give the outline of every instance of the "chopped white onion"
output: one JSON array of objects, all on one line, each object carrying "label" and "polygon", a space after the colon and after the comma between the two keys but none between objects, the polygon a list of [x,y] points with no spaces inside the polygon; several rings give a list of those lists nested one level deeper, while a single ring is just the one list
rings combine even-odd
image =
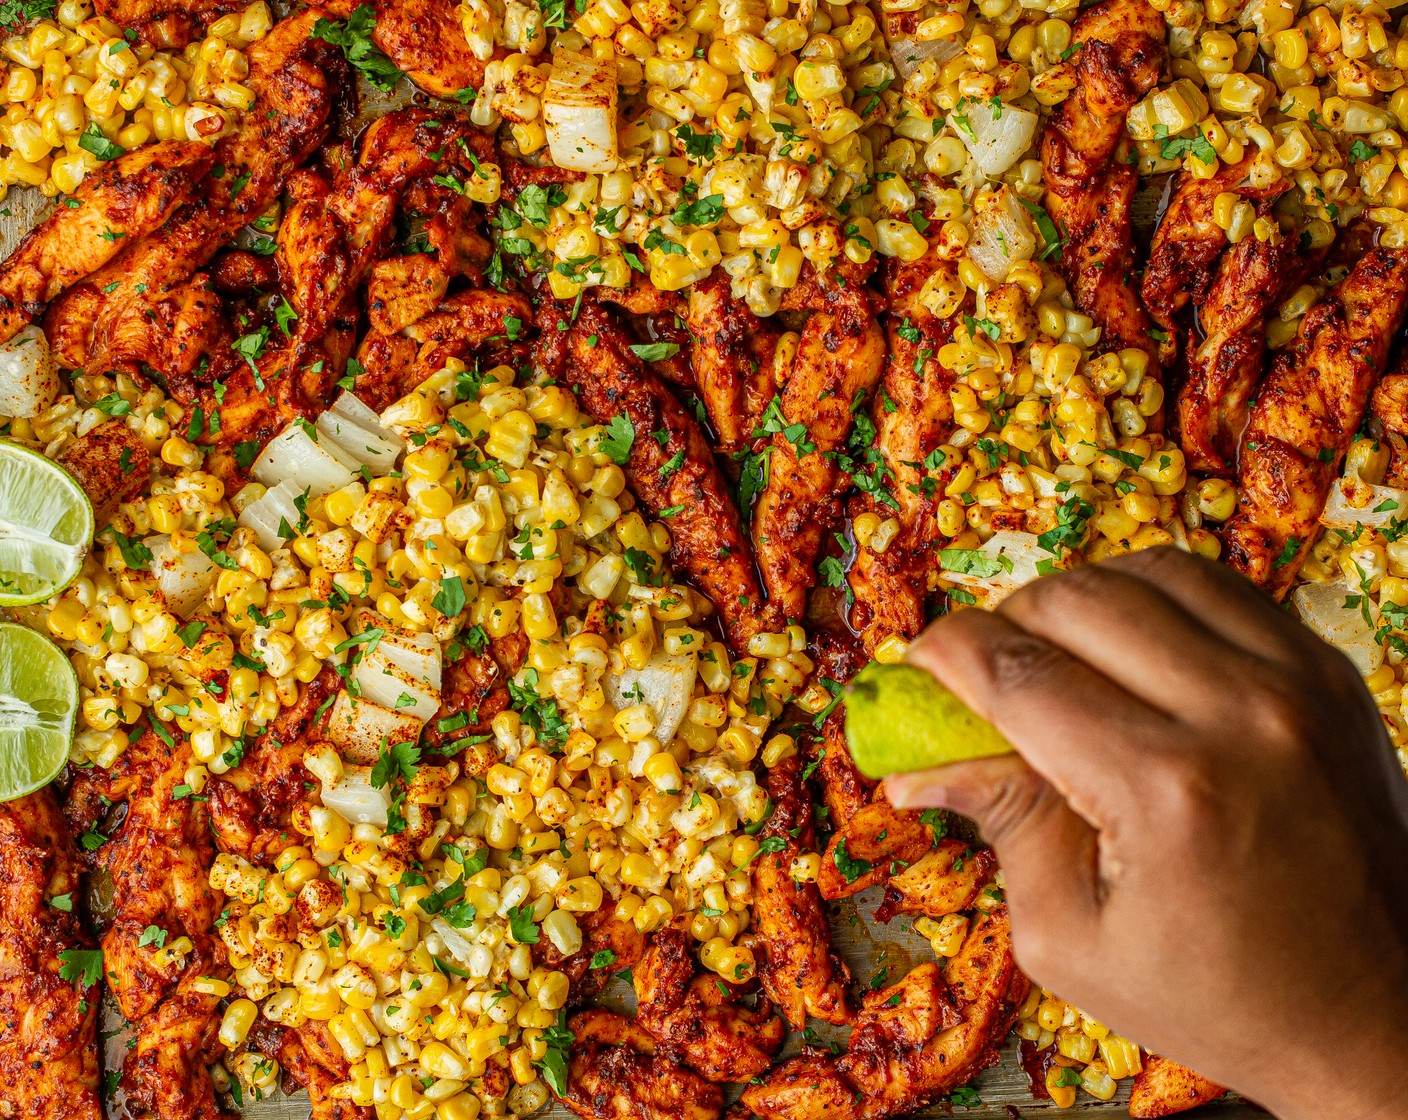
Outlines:
[{"label": "chopped white onion", "polygon": [[342,487],[353,481],[360,464],[334,443],[316,438],[316,428],[296,421],[271,440],[255,460],[250,473],[256,480],[271,488],[283,482],[291,482],[301,491],[307,488],[313,496],[320,496]]},{"label": "chopped white onion", "polygon": [[166,605],[183,619],[188,618],[204,599],[215,578],[215,565],[202,551],[180,552],[172,547],[169,535],[154,535],[146,538],[143,542],[152,554],[150,568]]},{"label": "chopped white onion", "polygon": [[[1361,674],[1371,673],[1384,662],[1383,644],[1375,637],[1375,628],[1363,615],[1364,600],[1359,592],[1338,581],[1304,583],[1297,587],[1293,595],[1293,604],[1303,623],[1323,639],[1347,655]],[[1375,618],[1373,604],[1369,602],[1370,617]]]},{"label": "chopped white onion", "polygon": [[463,933],[452,926],[444,918],[436,916],[431,919],[430,925],[439,936],[443,943],[446,951],[462,965],[468,967],[473,959],[473,944]]},{"label": "chopped white onion", "polygon": [[363,697],[355,698],[342,689],[337,695],[329,714],[327,736],[346,761],[370,765],[378,759],[383,743],[390,744],[418,741],[423,726],[422,721],[404,712],[386,708]]},{"label": "chopped white onion", "polygon": [[999,567],[990,575],[954,570],[946,567],[941,574],[944,580],[971,590],[984,592],[986,606],[995,606],[1017,589],[1031,582],[1040,575],[1038,566],[1041,562],[1055,560],[1053,554],[1040,546],[1036,535],[1014,530],[1000,530],[975,551],[989,561],[995,561]]},{"label": "chopped white onion", "polygon": [[330,786],[324,784],[321,793],[322,804],[353,824],[370,823],[384,828],[388,822],[388,813],[391,801],[386,789],[372,786],[370,779],[370,768],[366,766],[344,766],[342,778],[336,785]]},{"label": "chopped white onion", "polygon": [[618,710],[643,703],[649,705],[655,716],[655,736],[662,745],[668,744],[676,735],[692,697],[697,671],[695,654],[670,655],[658,650],[641,670],[626,668],[617,673],[609,672],[602,677],[602,684],[611,702]]},{"label": "chopped white onion", "polygon": [[440,707],[439,692],[396,665],[378,648],[370,649],[367,643],[351,672],[351,678],[359,687],[361,696],[394,711],[405,712],[423,722],[429,720]]},{"label": "chopped white onion", "polygon": [[1037,241],[1032,218],[1008,188],[1004,187],[999,191],[981,196],[975,201],[968,254],[995,284],[1004,281],[1012,264],[1031,259],[1036,249]]},{"label": "chopped white onion", "polygon": [[331,441],[344,453],[375,475],[385,475],[392,470],[405,445],[399,436],[382,427],[376,414],[350,393],[344,391],[327,411],[319,416],[315,426],[321,440]]},{"label": "chopped white onion", "polygon": [[260,546],[267,552],[281,547],[289,537],[282,531],[281,526],[296,530],[302,517],[294,501],[303,497],[303,490],[291,482],[285,481],[267,490],[265,494],[245,508],[237,520],[240,526],[254,530],[259,538]]},{"label": "chopped white onion", "polygon": [[51,405],[59,391],[59,380],[47,338],[39,327],[31,324],[24,327],[0,346],[0,415],[12,417],[32,417],[38,415]]},{"label": "chopped white onion", "polygon": [[920,41],[908,36],[898,36],[891,41],[891,60],[901,83],[907,81],[918,69],[923,62],[932,59],[941,64],[961,54],[962,48],[957,40],[943,39]]},{"label": "chopped white onion", "polygon": [[1334,481],[1321,515],[1321,523],[1330,528],[1381,527],[1396,519],[1408,518],[1408,491],[1364,482],[1357,479],[1348,480],[1340,478]]},{"label": "chopped white onion", "polygon": [[554,54],[552,72],[542,99],[546,137],[552,160],[558,167],[590,173],[605,173],[615,170],[619,163],[617,131],[618,86],[614,58],[596,58],[591,55],[563,50]]},{"label": "chopped white onion", "polygon": [[[1012,167],[1030,146],[1038,125],[1038,118],[1035,113],[997,101],[987,102],[970,99],[964,103],[961,110],[950,115],[950,120],[956,122],[958,134],[978,169],[989,179],[996,179]],[[969,127],[963,127],[960,116],[966,119]]]},{"label": "chopped white onion", "polygon": [[376,640],[374,652],[423,683],[436,693],[440,692],[442,685],[442,650],[439,642],[430,634],[396,626],[379,613],[363,608],[354,613],[354,630],[359,633],[373,629],[382,631]]}]

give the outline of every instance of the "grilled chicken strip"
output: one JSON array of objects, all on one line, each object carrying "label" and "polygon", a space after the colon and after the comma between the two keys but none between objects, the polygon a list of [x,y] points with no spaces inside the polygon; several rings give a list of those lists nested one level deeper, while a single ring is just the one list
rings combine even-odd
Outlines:
[{"label": "grilled chicken strip", "polygon": [[855,811],[832,837],[822,861],[817,883],[822,897],[831,900],[847,897],[881,882],[919,860],[933,847],[936,838],[932,827],[920,820],[919,811],[895,809],[880,790],[876,790],[873,801]]},{"label": "grilled chicken strip", "polygon": [[[262,734],[245,736],[246,747],[239,764],[209,783],[211,821],[220,849],[256,863],[273,861],[279,852],[294,842],[289,818],[295,806],[310,800],[309,783],[314,781],[301,762],[310,743],[323,741],[319,731],[327,725],[327,710],[323,703],[337,692],[342,680],[330,664],[305,689],[295,706],[284,709]],[[321,720],[313,722],[322,708]]]},{"label": "grilled chicken strip", "polygon": [[[176,398],[188,403],[195,399],[201,377],[205,385],[241,364],[227,344],[208,354],[197,344],[177,350],[166,345],[172,319],[185,311],[192,340],[220,337],[219,297],[192,278],[237,231],[267,209],[295,168],[325,140],[334,103],[348,85],[347,69],[336,47],[308,37],[316,14],[308,10],[277,24],[269,36],[248,48],[249,84],[258,97],[258,109],[243,116],[236,131],[216,144],[214,158],[220,172],[203,180],[200,198],[176,211],[160,228],[142,239],[125,239],[123,252],[51,305],[45,322],[50,338],[63,339],[62,361],[71,367],[120,370],[144,377],[144,366],[155,370]],[[264,392],[251,384],[246,388],[230,385],[232,422],[243,397]]]},{"label": "grilled chicken strip", "polygon": [[826,1117],[830,1120],[874,1120],[918,1110],[964,1084],[998,1061],[1000,1046],[1029,987],[1013,960],[1007,914],[1000,909],[976,917],[959,953],[949,961],[941,978],[937,964],[920,965],[895,985],[867,994],[846,1052],[838,1058],[809,1055],[782,1063],[761,1082],[745,1087],[740,1104],[763,1120],[796,1120],[800,1117]]},{"label": "grilled chicken strip", "polygon": [[136,30],[146,41],[159,48],[180,48],[198,38],[209,24],[223,14],[242,10],[246,5],[240,0],[132,0],[96,0],[95,6],[99,14],[114,22],[120,27]]},{"label": "grilled chicken strip", "polygon": [[748,442],[776,389],[777,379],[774,368],[780,330],[769,320],[760,319],[744,302],[732,296],[730,276],[718,268],[706,279],[690,287],[686,320],[693,341],[691,352],[695,383],[718,438],[720,451],[729,454]]},{"label": "grilled chicken strip", "polygon": [[845,833],[856,813],[869,804],[879,787],[878,782],[864,777],[855,766],[846,743],[844,732],[844,708],[839,707],[828,716],[823,726],[820,745],[816,747],[818,768],[817,773],[822,785],[824,800],[830,815],[830,823],[838,832]]},{"label": "grilled chicken strip", "polygon": [[1285,596],[1314,539],[1316,525],[1332,483],[1364,413],[1373,385],[1384,371],[1390,344],[1408,309],[1408,251],[1377,248],[1365,255],[1332,293],[1304,317],[1296,344],[1276,358],[1253,408],[1241,451],[1238,511],[1223,530],[1229,563],[1280,598]]},{"label": "grilled chicken strip", "polygon": [[754,565],[752,549],[727,486],[698,423],[653,373],[629,350],[630,340],[610,311],[593,301],[584,301],[572,323],[569,306],[544,300],[539,308],[540,364],[573,387],[584,410],[602,424],[624,417],[633,434],[625,470],[634,495],[657,517],[666,509],[675,510],[666,523],[671,533],[671,564],[716,604],[733,648],[743,651],[752,635],[781,628],[772,606],[764,604]]},{"label": "grilled chicken strip", "polygon": [[883,317],[888,345],[881,393],[872,404],[871,413],[876,433],[875,446],[887,471],[883,497],[862,494],[851,500],[851,519],[865,511],[898,518],[901,530],[882,553],[858,546],[848,577],[854,600],[850,621],[870,653],[891,634],[912,640],[925,626],[924,605],[940,535],[936,518],[936,504],[960,462],[927,464],[934,450],[946,441],[954,428],[950,392],[955,375],[937,360],[938,351],[953,338],[954,321],[937,319],[918,298],[927,282],[939,273],[957,273],[956,265],[930,255],[908,265],[889,258],[884,277],[890,307]]},{"label": "grilled chicken strip", "polygon": [[374,1114],[373,1108],[355,1105],[351,1100],[329,1096],[332,1087],[347,1079],[350,1066],[339,1045],[329,1036],[325,1023],[310,1019],[296,1029],[275,1025],[261,1018],[255,1024],[249,1036],[249,1045],[278,1062],[286,1079],[306,1089],[311,1107],[311,1120],[371,1120]]},{"label": "grilled chicken strip", "polygon": [[753,921],[764,956],[757,971],[764,990],[795,1030],[803,1029],[809,1016],[839,1025],[848,1022],[852,1014],[846,992],[851,977],[846,966],[831,949],[829,928],[816,884],[798,882],[791,874],[792,861],[815,845],[811,803],[801,776],[802,760],[796,754],[775,764],[766,774],[766,785],[774,808],[763,830],[764,837],[783,844],[779,850],[763,852],[753,864],[754,901]]},{"label": "grilled chicken strip", "polygon": [[916,914],[938,919],[974,907],[989,884],[997,863],[992,852],[955,839],[936,840],[933,849],[914,863],[892,876],[887,886],[885,898],[876,912],[877,921],[887,922],[897,914]]},{"label": "grilled chicken strip", "polygon": [[572,1112],[586,1120],[719,1120],[724,1098],[721,1089],[656,1052],[655,1039],[647,1030],[628,1019],[607,1011],[592,1009],[573,1016],[567,1024],[575,1039],[571,1047],[567,1093],[561,1100]]},{"label": "grilled chicken strip", "polygon": [[[105,802],[127,804],[120,828],[88,858],[93,865],[107,870],[113,885],[112,919],[102,938],[103,964],[109,990],[125,1018],[133,1021],[138,1035],[125,1063],[122,1084],[132,1102],[163,1120],[217,1117],[220,1113],[205,1062],[219,1021],[216,997],[193,990],[195,980],[225,971],[225,947],[211,935],[220,905],[206,878],[214,853],[205,803],[176,793],[194,759],[180,732],[147,731],[131,745],[111,769],[84,771],[72,787],[66,813],[75,832],[103,827],[99,815]],[[183,937],[190,939],[192,951],[166,961],[163,949]]]},{"label": "grilled chicken strip", "polygon": [[1291,238],[1272,243],[1248,237],[1222,255],[1214,282],[1198,303],[1203,340],[1188,356],[1188,375],[1176,401],[1182,446],[1192,469],[1213,474],[1227,474],[1236,470],[1237,449],[1247,424],[1250,401],[1266,369],[1265,316],[1316,266]]},{"label": "grilled chicken strip", "polygon": [[[374,0],[375,24],[371,34],[372,42],[421,89],[437,97],[449,98],[464,90],[479,90],[484,84],[485,61],[477,57],[467,45],[455,4],[452,0]],[[337,18],[347,18],[364,0],[334,0],[320,6]]]},{"label": "grilled chicken strip", "polygon": [[129,152],[84,179],[66,204],[57,208],[25,237],[0,268],[0,342],[10,338],[62,292],[107,264],[127,245],[159,228],[175,209],[191,199],[196,185],[215,162],[214,147],[197,141],[168,140]]},{"label": "grilled chicken strip", "polygon": [[96,1022],[101,969],[92,940],[78,919],[82,888],[74,846],[52,789],[44,789],[0,806],[0,1116],[52,1120],[101,1120]]},{"label": "grilled chicken strip", "polygon": [[1226,1090],[1184,1066],[1157,1055],[1150,1054],[1145,1060],[1144,1067],[1134,1080],[1128,1105],[1129,1115],[1140,1120],[1152,1120],[1189,1110],[1225,1095]]},{"label": "grilled chicken strip", "polygon": [[1401,353],[1392,371],[1382,378],[1374,389],[1371,400],[1371,409],[1374,415],[1380,419],[1387,430],[1401,437],[1408,436],[1408,361]]},{"label": "grilled chicken strip", "polygon": [[840,499],[853,482],[836,457],[844,452],[858,412],[884,370],[885,339],[877,321],[873,297],[864,286],[865,272],[840,266],[823,277],[811,270],[788,295],[783,306],[810,311],[779,399],[777,428],[767,439],[767,481],[752,513],[753,537],[769,602],[788,620],[803,618],[808,594],[817,579],[815,567],[824,537],[841,519]]},{"label": "grilled chicken strip", "polygon": [[[1141,288],[1143,302],[1155,322],[1172,336],[1177,333],[1180,314],[1190,301],[1201,307],[1213,275],[1214,266],[1228,243],[1226,231],[1214,221],[1215,200],[1221,193],[1235,193],[1256,203],[1262,213],[1292,184],[1288,178],[1278,177],[1268,186],[1256,188],[1248,180],[1256,161],[1250,157],[1235,165],[1222,165],[1211,179],[1200,179],[1184,171],[1153,238]],[[1173,347],[1171,339],[1165,357],[1171,355]]]},{"label": "grilled chicken strip", "polygon": [[1166,56],[1164,18],[1144,0],[1105,0],[1084,10],[1076,22],[1073,37],[1080,47],[1075,60],[1079,85],[1051,116],[1043,135],[1042,157],[1048,211],[1066,240],[1060,263],[1076,305],[1101,327],[1105,349],[1140,348],[1156,358],[1156,347],[1147,333],[1150,323],[1130,278],[1135,263],[1131,238],[1130,207],[1137,184],[1136,170],[1125,161],[1129,146],[1124,124],[1129,109],[1156,84]]},{"label": "grilled chicken strip", "polygon": [[641,961],[632,970],[638,1005],[637,1023],[655,1037],[660,1054],[672,1061],[689,1066],[711,1082],[744,1082],[766,1071],[785,1038],[786,1027],[766,1002],[752,1011],[732,1001],[732,996],[722,993],[714,978],[696,974],[687,917],[680,918],[656,932]]}]

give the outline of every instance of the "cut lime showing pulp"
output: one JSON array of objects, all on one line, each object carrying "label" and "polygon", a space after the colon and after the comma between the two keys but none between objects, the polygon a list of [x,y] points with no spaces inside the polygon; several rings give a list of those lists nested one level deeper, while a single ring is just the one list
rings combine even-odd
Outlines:
[{"label": "cut lime showing pulp", "polygon": [[79,698],[77,676],[63,652],[43,635],[18,624],[0,624],[0,803],[26,795],[44,786],[59,773],[69,756]]},{"label": "cut lime showing pulp", "polygon": [[928,672],[909,664],[884,665],[872,662],[854,677],[845,694],[847,742],[858,769],[869,778],[930,768],[953,762],[1008,753],[1014,748],[993,725],[979,716]]},{"label": "cut lime showing pulp", "polygon": [[23,606],[43,601],[62,591],[79,573],[93,538],[94,516],[90,500],[71,475],[48,458],[15,443],[0,440],[0,607]]}]

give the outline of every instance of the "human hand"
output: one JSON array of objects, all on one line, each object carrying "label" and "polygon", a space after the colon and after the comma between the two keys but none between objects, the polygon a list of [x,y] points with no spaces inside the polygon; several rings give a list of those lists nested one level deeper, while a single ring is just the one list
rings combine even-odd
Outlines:
[{"label": "human hand", "polygon": [[1172,549],[1157,549],[1042,579],[1014,594],[992,612],[966,610],[936,621],[911,647],[907,659],[931,672],[1009,738],[1020,753],[887,778],[886,791],[896,807],[946,807],[974,819],[1002,862],[1018,961],[1031,977],[1121,1033],[1248,1095],[1286,1120],[1337,1115],[1367,1120],[1408,1114],[1408,1015],[1408,787],[1373,701],[1351,663],[1232,571]]}]

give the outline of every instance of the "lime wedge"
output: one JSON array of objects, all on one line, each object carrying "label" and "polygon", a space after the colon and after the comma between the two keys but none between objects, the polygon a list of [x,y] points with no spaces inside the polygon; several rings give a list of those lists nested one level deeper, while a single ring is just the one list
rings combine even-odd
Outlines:
[{"label": "lime wedge", "polygon": [[68,759],[79,699],[77,676],[63,652],[46,637],[26,627],[14,624],[0,624],[0,803],[29,794],[49,783],[60,771]]},{"label": "lime wedge", "polygon": [[909,664],[884,665],[872,662],[853,678],[845,693],[845,731],[850,751],[858,769],[869,778],[930,768],[954,762],[1012,752],[1013,747],[993,725],[979,716],[928,672]]},{"label": "lime wedge", "polygon": [[0,441],[0,606],[13,607],[42,602],[63,590],[79,573],[93,538],[94,518],[91,502],[71,474],[43,455],[9,441]]}]

